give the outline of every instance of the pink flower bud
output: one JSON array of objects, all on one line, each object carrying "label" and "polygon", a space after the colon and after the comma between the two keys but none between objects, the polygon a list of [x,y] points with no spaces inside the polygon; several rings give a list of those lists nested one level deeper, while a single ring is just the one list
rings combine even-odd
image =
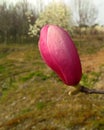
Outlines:
[{"label": "pink flower bud", "polygon": [[72,85],[74,86],[78,84],[81,78],[82,74],[82,70],[80,60],[78,55],[77,50],[75,46],[68,33],[63,29],[57,26],[53,25],[46,25],[41,29],[39,43],[39,48],[41,55],[43,59],[49,67],[53,69],[59,76],[63,81],[64,83],[68,85]]}]

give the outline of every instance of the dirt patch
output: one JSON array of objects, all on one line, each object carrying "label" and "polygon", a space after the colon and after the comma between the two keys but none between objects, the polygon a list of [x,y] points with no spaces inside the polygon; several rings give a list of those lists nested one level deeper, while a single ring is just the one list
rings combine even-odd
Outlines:
[{"label": "dirt patch", "polygon": [[104,66],[104,48],[102,49],[98,52],[93,54],[86,55],[82,55],[81,58],[83,72],[97,71],[95,72],[99,71],[99,69],[103,64]]},{"label": "dirt patch", "polygon": [[92,54],[86,55],[81,56],[81,60],[82,64],[83,73],[96,72],[97,72],[101,73],[99,77],[98,76],[98,81],[96,83],[94,87],[97,89],[99,89],[104,90],[104,48],[102,49],[98,52],[97,53],[90,55]]}]

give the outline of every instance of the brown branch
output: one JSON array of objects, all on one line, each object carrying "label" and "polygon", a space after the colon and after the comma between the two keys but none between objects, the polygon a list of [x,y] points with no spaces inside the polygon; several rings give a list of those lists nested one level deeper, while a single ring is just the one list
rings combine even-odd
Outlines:
[{"label": "brown branch", "polygon": [[90,89],[86,87],[81,85],[79,91],[87,94],[104,94],[104,90],[102,90]]}]

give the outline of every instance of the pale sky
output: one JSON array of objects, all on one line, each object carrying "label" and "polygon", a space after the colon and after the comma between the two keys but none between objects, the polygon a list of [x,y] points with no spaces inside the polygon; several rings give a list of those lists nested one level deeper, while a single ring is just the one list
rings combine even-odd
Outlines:
[{"label": "pale sky", "polygon": [[[104,26],[104,0],[93,0],[94,4],[95,4],[97,9],[98,9],[98,20],[97,20],[99,24],[103,24]],[[21,0],[0,0],[0,4],[4,2],[3,1],[7,2],[8,3],[12,3],[10,2],[15,3],[18,1],[23,1]],[[39,5],[38,4],[38,1],[40,0],[26,0],[28,1],[34,5],[35,6]],[[68,4],[71,5],[71,4],[73,0],[54,0],[55,1],[63,1]],[[53,0],[44,0],[44,3],[45,5],[50,2],[53,1]]]}]

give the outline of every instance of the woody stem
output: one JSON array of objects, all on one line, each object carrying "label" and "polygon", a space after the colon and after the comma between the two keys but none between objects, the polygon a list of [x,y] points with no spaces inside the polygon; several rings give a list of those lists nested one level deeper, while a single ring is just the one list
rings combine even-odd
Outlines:
[{"label": "woody stem", "polygon": [[79,91],[87,94],[104,94],[104,90],[102,90],[90,89],[86,87],[81,85]]}]

